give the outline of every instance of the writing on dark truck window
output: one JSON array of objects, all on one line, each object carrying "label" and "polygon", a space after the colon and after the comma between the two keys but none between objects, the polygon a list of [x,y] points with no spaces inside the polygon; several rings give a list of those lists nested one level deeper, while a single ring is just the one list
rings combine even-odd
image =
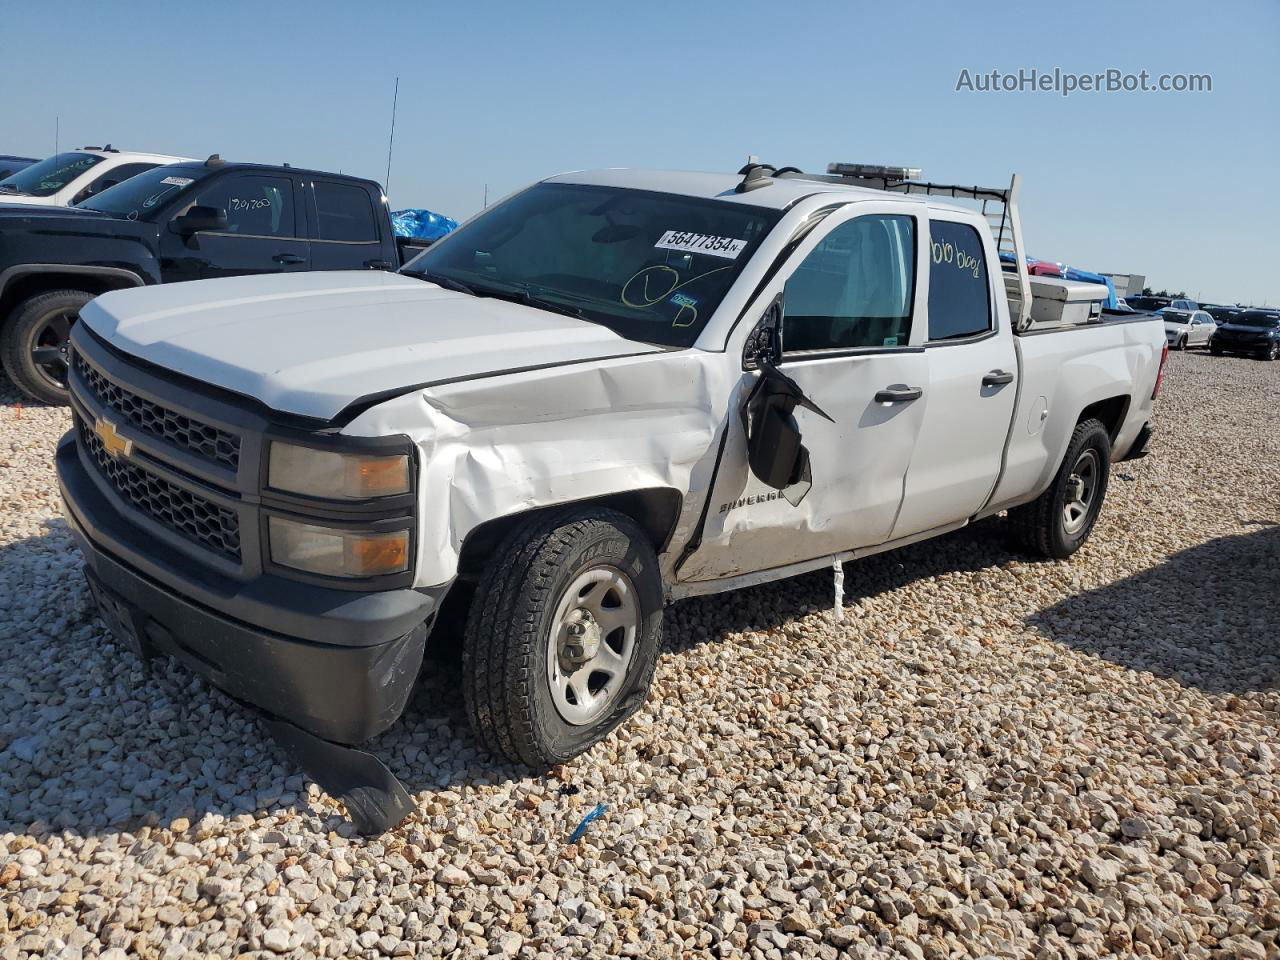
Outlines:
[{"label": "writing on dark truck window", "polygon": [[787,352],[905,346],[909,340],[915,284],[915,234],[913,218],[899,215],[867,215],[837,225],[805,258],[785,284],[782,348]]},{"label": "writing on dark truck window", "polygon": [[379,238],[377,223],[369,193],[363,188],[351,185],[319,181],[313,184],[318,223],[317,234],[320,239],[338,241],[364,243],[377,242]]},{"label": "writing on dark truck window", "polygon": [[976,335],[991,330],[989,283],[982,240],[977,231],[969,225],[933,219],[930,223],[931,243],[928,303],[929,315],[929,337],[931,341],[954,339]]},{"label": "writing on dark truck window", "polygon": [[85,172],[103,161],[101,156],[77,152],[68,152],[50,157],[13,174],[0,183],[0,190],[6,193],[38,197],[51,196]]},{"label": "writing on dark truck window", "polygon": [[628,339],[680,347],[692,345],[748,260],[781,215],[780,211],[753,207],[725,199],[707,199],[631,189],[573,184],[541,183],[498,205],[443,239],[409,263],[403,272],[446,284],[462,284],[478,295],[511,299],[605,325]]},{"label": "writing on dark truck window", "polygon": [[198,191],[194,204],[215,207],[226,212],[228,220],[227,233],[251,236],[293,237],[295,233],[292,182],[286,178],[254,175],[230,175],[214,179],[207,188]]}]

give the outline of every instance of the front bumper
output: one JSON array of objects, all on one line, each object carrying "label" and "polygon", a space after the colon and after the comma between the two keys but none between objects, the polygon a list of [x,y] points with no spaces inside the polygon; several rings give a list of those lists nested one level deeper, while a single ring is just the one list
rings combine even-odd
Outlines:
[{"label": "front bumper", "polygon": [[[360,743],[387,729],[401,714],[417,677],[438,596],[414,590],[356,593],[289,583],[253,584],[229,595],[183,573],[192,565],[171,566],[162,544],[148,541],[145,553],[134,546],[140,539],[118,507],[101,493],[79,456],[72,433],[58,445],[57,468],[66,515],[94,583],[125,603],[138,620],[139,652],[144,656],[160,653],[176,656],[229,694],[324,739],[346,744]],[[252,613],[253,621],[226,613],[232,609]],[[274,596],[275,607],[263,600]]]},{"label": "front bumper", "polygon": [[[102,615],[116,636],[143,658],[171,654],[229,695],[261,712],[274,738],[319,785],[345,801],[352,820],[362,833],[377,833],[391,827],[413,809],[412,798],[379,760],[351,747],[388,729],[402,714],[417,680],[428,636],[441,594],[408,589],[374,593],[355,593],[286,582],[240,585],[244,591],[225,592],[225,584],[203,582],[190,563],[166,554],[166,544],[141,537],[121,508],[104,496],[80,456],[72,433],[62,438],[55,461],[66,518],[85,560],[86,574]],[[248,612],[256,622],[227,614],[231,609]]]}]

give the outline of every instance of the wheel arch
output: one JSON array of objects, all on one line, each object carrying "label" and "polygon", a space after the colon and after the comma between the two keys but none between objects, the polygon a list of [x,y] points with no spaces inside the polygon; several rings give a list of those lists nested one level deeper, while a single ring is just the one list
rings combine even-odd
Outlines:
[{"label": "wheel arch", "polygon": [[1076,420],[1078,424],[1090,419],[1097,419],[1106,429],[1112,443],[1114,444],[1125,421],[1131,402],[1131,395],[1121,394],[1095,401],[1084,408]]},{"label": "wheel arch", "polygon": [[570,501],[513,512],[485,522],[472,529],[465,537],[459,556],[457,571],[460,580],[476,580],[483,571],[486,561],[507,535],[517,527],[533,519],[576,508],[600,507],[614,510],[632,519],[644,531],[657,554],[664,552],[673,536],[683,505],[683,495],[672,487],[654,487],[628,491],[621,491],[574,501]]},{"label": "wheel arch", "polygon": [[34,296],[60,289],[76,289],[95,295],[113,290],[146,285],[146,279],[139,273],[125,268],[115,267],[54,264],[22,264],[0,272],[0,324],[6,323],[18,305]]}]

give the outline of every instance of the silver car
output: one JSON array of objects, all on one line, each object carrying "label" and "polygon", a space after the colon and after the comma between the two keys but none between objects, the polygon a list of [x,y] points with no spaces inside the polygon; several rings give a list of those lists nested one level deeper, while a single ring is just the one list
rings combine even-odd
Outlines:
[{"label": "silver car", "polygon": [[1193,346],[1207,346],[1211,336],[1217,325],[1207,312],[1198,310],[1192,311],[1176,310],[1172,308],[1166,308],[1161,311],[1164,322],[1167,341],[1171,349],[1183,350]]}]

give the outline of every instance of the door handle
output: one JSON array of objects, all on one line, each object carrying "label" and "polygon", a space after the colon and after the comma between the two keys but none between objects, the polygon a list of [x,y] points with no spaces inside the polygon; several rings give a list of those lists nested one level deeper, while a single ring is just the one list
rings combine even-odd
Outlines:
[{"label": "door handle", "polygon": [[305,258],[299,255],[290,253],[279,253],[272,257],[274,262],[284,265],[293,265],[305,263]]},{"label": "door handle", "polygon": [[982,378],[982,386],[987,387],[1005,385],[1011,383],[1015,378],[1013,373],[997,369],[989,372]]},{"label": "door handle", "polygon": [[392,269],[392,265],[389,261],[382,259],[373,259],[365,261],[365,266],[370,269],[379,270],[388,270]]},{"label": "door handle", "polygon": [[897,403],[914,401],[922,396],[924,389],[917,387],[912,387],[902,384],[893,384],[875,393],[874,401],[878,403]]}]

